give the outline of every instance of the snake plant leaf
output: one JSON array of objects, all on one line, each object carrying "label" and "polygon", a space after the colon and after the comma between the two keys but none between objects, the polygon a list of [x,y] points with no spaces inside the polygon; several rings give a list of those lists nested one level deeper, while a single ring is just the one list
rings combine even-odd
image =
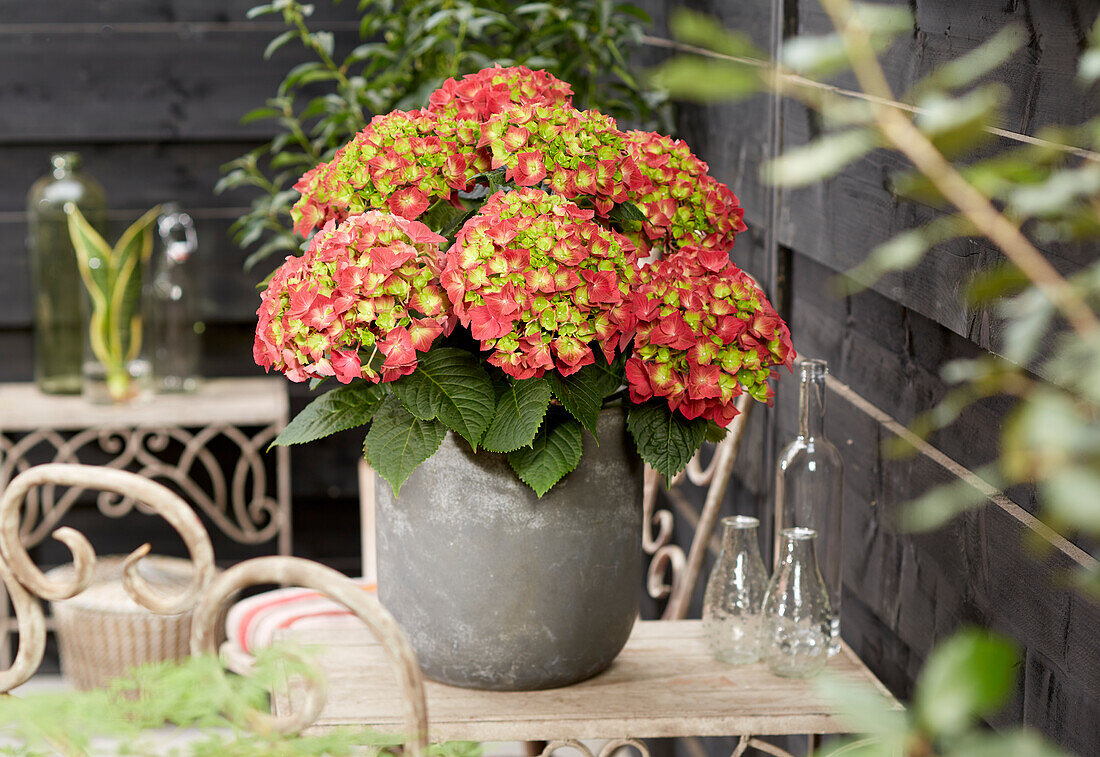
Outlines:
[{"label": "snake plant leaf", "polygon": [[97,359],[106,364],[110,357],[107,334],[107,314],[109,310],[109,298],[111,275],[112,250],[104,239],[88,222],[75,205],[67,209],[69,232],[76,256],[78,269],[92,302],[89,327],[91,348]]},{"label": "snake plant leaf", "polygon": [[113,248],[90,225],[76,206],[67,209],[69,230],[81,276],[90,296],[92,305],[89,324],[90,343],[94,354],[110,373],[122,370],[125,362],[137,356],[141,343],[141,304],[143,266],[149,261],[153,247],[152,225],[161,211],[159,206],[152,208],[127,229]]},{"label": "snake plant leaf", "polygon": [[105,240],[88,222],[77,207],[73,206],[68,209],[68,228],[77,258],[79,270],[86,286],[94,299],[99,295],[105,302],[109,287],[112,250]]},{"label": "snake plant leaf", "polygon": [[129,227],[120,238],[113,251],[115,278],[112,284],[110,308],[110,328],[115,339],[117,352],[125,360],[136,358],[139,353],[142,339],[141,320],[142,272],[150,260],[154,243],[152,226],[160,212],[160,206],[151,209]]}]

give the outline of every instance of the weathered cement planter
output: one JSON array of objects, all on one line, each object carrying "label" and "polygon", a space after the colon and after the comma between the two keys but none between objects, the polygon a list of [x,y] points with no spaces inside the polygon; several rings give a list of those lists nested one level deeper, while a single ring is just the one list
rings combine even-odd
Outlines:
[{"label": "weathered cement planter", "polygon": [[504,455],[472,451],[463,440],[449,431],[439,451],[411,474],[396,501],[389,484],[378,480],[377,525],[379,597],[405,631],[426,674],[437,681],[472,688],[510,690],[549,688],[579,682],[604,670],[624,646],[636,617],[641,574],[642,463],[634,450],[621,409],[603,410],[598,423],[600,445],[586,432],[580,466],[540,499],[514,475]]}]

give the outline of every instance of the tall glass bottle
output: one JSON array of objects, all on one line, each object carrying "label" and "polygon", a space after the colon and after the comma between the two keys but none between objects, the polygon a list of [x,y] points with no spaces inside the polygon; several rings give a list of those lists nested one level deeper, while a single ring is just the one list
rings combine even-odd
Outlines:
[{"label": "tall glass bottle", "polygon": [[778,676],[806,678],[815,675],[825,666],[829,653],[832,614],[825,585],[817,566],[814,545],[817,533],[808,528],[791,528],[782,530],[780,559],[767,589],[763,603],[760,642],[762,656],[772,672]]},{"label": "tall glass bottle", "polygon": [[767,574],[759,551],[757,531],[759,524],[758,519],[746,516],[735,516],[722,519],[724,530],[721,552],[707,582],[704,599],[703,616],[704,637],[716,659],[733,664],[749,664],[759,660],[759,626],[761,607],[767,582]]},{"label": "tall glass bottle", "polygon": [[68,229],[65,207],[74,204],[101,235],[106,231],[106,207],[103,189],[93,178],[80,172],[81,160],[77,152],[61,152],[50,156],[51,172],[34,183],[28,194],[28,246],[34,303],[34,380],[41,391],[53,394],[75,394],[81,392],[84,334],[81,303],[83,287]]},{"label": "tall glass bottle", "polygon": [[[783,529],[797,527],[813,529],[818,535],[816,552],[820,570],[826,585],[832,610],[830,654],[839,652],[842,578],[842,557],[843,463],[839,451],[825,436],[824,429],[827,364],[824,360],[802,359],[796,362],[796,371],[800,380],[799,425],[798,437],[780,454],[776,477],[776,504],[779,514],[777,534]],[[783,555],[777,540],[776,561]]]},{"label": "tall glass bottle", "polygon": [[197,319],[197,307],[192,256],[197,247],[197,238],[192,218],[174,203],[163,205],[156,229],[159,242],[154,261],[147,306],[151,329],[155,385],[158,392],[190,392],[198,386],[201,324]]}]

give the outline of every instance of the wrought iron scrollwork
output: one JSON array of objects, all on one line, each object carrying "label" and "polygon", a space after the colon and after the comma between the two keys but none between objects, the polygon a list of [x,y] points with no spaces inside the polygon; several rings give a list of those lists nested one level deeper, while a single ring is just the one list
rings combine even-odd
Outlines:
[{"label": "wrought iron scrollwork", "polygon": [[[214,425],[194,430],[176,427],[150,428],[88,428],[67,437],[55,429],[42,429],[25,434],[14,441],[0,433],[0,487],[18,473],[29,469],[31,453],[45,447],[55,463],[79,463],[82,451],[97,451],[111,458],[104,465],[112,469],[129,469],[143,476],[173,484],[225,534],[240,543],[257,544],[270,540],[290,525],[278,497],[268,494],[266,466],[261,454],[282,425],[273,424],[250,436],[234,425]],[[50,534],[84,491],[76,486],[59,495],[54,485],[48,484],[28,496],[20,535],[27,545],[38,544]],[[131,497],[112,492],[101,492],[95,500],[100,511],[113,518],[129,513],[138,503]],[[209,444],[219,438],[230,441],[240,452],[232,471],[223,470]],[[174,442],[180,451],[174,462],[163,457]]]},{"label": "wrought iron scrollwork", "polygon": [[668,599],[662,619],[681,619],[685,617],[703,565],[708,543],[714,530],[752,404],[751,398],[745,393],[736,401],[740,414],[730,423],[726,438],[716,446],[708,464],[704,467],[698,451],[685,468],[667,485],[670,490],[679,485],[686,479],[694,485],[708,487],[705,502],[688,553],[672,541],[675,516],[671,510],[657,508],[657,501],[662,477],[656,471],[646,467],[643,501],[643,549],[650,557],[647,575],[647,592],[655,599]]}]

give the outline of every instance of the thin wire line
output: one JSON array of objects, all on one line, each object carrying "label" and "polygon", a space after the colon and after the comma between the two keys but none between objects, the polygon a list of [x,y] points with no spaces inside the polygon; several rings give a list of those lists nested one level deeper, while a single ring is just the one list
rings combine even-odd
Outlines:
[{"label": "thin wire line", "polygon": [[1004,495],[1001,491],[961,464],[918,436],[890,415],[832,376],[826,376],[827,387],[852,405],[913,446],[922,455],[935,462],[957,478],[964,480],[988,498],[991,502],[1037,534],[1082,567],[1092,569],[1098,565],[1098,560],[1071,542]]},{"label": "thin wire line", "polygon": [[[655,47],[678,50],[706,57],[730,61],[770,71],[778,78],[797,86],[826,91],[836,95],[890,107],[914,114],[924,114],[925,110],[916,106],[821,82],[799,75],[782,71],[771,62],[754,58],[729,55],[668,39],[644,35],[641,39],[642,43]],[[992,126],[985,125],[981,128],[986,132],[1003,138],[1035,146],[1058,150],[1091,161],[1100,162],[1100,153],[1076,146],[1068,145]]]}]

